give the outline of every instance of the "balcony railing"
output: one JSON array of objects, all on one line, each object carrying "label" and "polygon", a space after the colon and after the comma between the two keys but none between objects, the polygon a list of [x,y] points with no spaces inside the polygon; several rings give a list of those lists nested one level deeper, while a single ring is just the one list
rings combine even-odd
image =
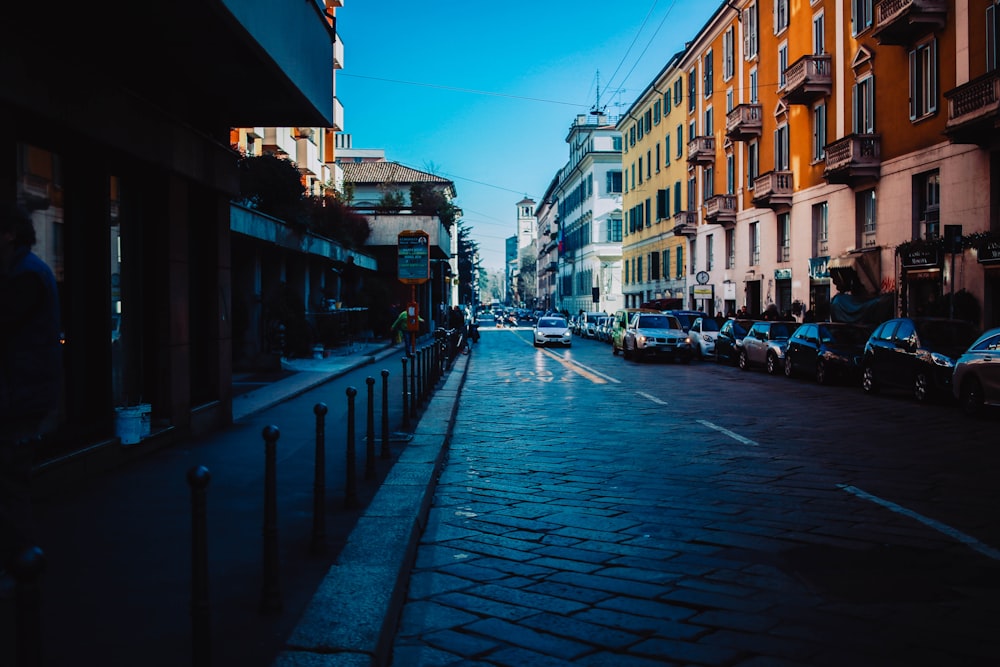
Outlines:
[{"label": "balcony railing", "polygon": [[715,138],[712,136],[699,136],[692,139],[688,144],[688,155],[687,160],[689,164],[697,164],[701,165],[714,163],[715,159]]},{"label": "balcony railing", "polygon": [[697,233],[697,212],[691,211],[680,211],[673,216],[674,227],[672,231],[675,235],[682,236],[695,236]]},{"label": "balcony railing", "polygon": [[707,200],[705,204],[705,218],[706,222],[725,225],[732,225],[736,223],[737,203],[737,196],[729,194],[720,194],[712,197]]},{"label": "balcony railing", "polygon": [[781,94],[786,104],[803,105],[810,104],[819,98],[829,95],[832,91],[831,56],[827,54],[821,55],[806,55],[800,58],[785,70],[785,85]]},{"label": "balcony railing", "polygon": [[775,209],[790,207],[794,190],[794,181],[792,171],[771,171],[757,177],[754,181],[753,199],[754,205]]},{"label": "balcony railing", "polygon": [[875,6],[875,25],[872,33],[879,44],[890,45],[909,46],[918,38],[944,27],[947,21],[948,5],[947,0],[883,0]]},{"label": "balcony railing", "polygon": [[826,166],[823,176],[830,184],[847,184],[853,187],[870,184],[878,180],[880,173],[880,136],[872,134],[852,134],[825,146]]},{"label": "balcony railing", "polygon": [[948,101],[948,119],[945,130],[946,135],[955,143],[969,143],[987,145],[995,140],[1000,119],[1000,72],[994,71],[944,93]]},{"label": "balcony railing", "polygon": [[732,141],[744,141],[761,136],[762,130],[762,106],[758,104],[740,104],[727,114],[726,123],[726,135]]}]

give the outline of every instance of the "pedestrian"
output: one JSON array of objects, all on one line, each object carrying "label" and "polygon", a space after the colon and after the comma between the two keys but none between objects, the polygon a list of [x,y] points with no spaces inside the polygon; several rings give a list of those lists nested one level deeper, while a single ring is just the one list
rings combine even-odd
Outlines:
[{"label": "pedestrian", "polygon": [[[412,356],[413,350],[413,340],[415,333],[409,330],[409,319],[408,309],[404,308],[398,315],[392,325],[391,330],[394,336],[399,335],[404,343],[404,349],[406,356]],[[425,319],[417,317],[421,324]]]},{"label": "pedestrian", "polygon": [[55,430],[60,412],[63,377],[59,297],[56,280],[51,268],[30,249],[37,243],[32,218],[24,209],[14,205],[4,206],[0,218],[0,567],[9,570],[12,561],[27,548],[33,546],[31,508],[31,474],[33,450],[39,440]]}]

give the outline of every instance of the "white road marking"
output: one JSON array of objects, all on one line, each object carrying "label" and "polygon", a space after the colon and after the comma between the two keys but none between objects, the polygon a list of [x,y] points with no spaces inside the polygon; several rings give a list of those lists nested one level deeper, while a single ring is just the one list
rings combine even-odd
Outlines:
[{"label": "white road marking", "polygon": [[700,424],[718,431],[744,444],[754,446],[758,446],[758,443],[742,436],[727,429],[704,420],[697,420]]},{"label": "white road marking", "polygon": [[954,528],[901,506],[868,493],[854,486],[845,484],[837,484],[839,488],[858,497],[878,504],[892,511],[914,519],[968,546],[974,550],[995,560],[1000,560],[1000,551],[982,543],[976,539]]},{"label": "white road marking", "polygon": [[665,401],[661,400],[656,397],[644,392],[637,392],[638,395],[643,397],[657,404],[662,405],[666,405],[669,404]]}]

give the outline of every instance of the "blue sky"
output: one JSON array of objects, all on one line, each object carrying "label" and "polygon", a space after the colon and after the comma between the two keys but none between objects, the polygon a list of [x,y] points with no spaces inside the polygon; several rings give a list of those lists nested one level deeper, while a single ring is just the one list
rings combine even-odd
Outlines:
[{"label": "blue sky", "polygon": [[516,233],[516,203],[526,195],[539,202],[556,172],[568,159],[567,133],[577,114],[586,114],[599,102],[609,116],[622,115],[672,56],[694,37],[720,4],[690,0],[561,1],[541,0],[531,3],[440,2],[416,3],[411,0],[348,0],[337,12],[337,29],[344,45],[344,68],[337,73],[337,95],[345,108],[345,132],[352,135],[353,148],[383,148],[387,159],[452,179],[472,239],[479,244],[483,265],[490,271],[503,268],[505,239]]}]

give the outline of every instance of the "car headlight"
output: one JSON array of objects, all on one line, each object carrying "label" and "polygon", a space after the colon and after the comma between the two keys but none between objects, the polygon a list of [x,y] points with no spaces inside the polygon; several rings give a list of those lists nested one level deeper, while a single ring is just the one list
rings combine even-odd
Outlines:
[{"label": "car headlight", "polygon": [[946,368],[953,368],[955,364],[954,360],[943,354],[935,352],[932,352],[930,356],[932,362],[936,365]]},{"label": "car headlight", "polygon": [[636,335],[636,339],[637,343],[645,345],[647,339],[645,335]]}]

